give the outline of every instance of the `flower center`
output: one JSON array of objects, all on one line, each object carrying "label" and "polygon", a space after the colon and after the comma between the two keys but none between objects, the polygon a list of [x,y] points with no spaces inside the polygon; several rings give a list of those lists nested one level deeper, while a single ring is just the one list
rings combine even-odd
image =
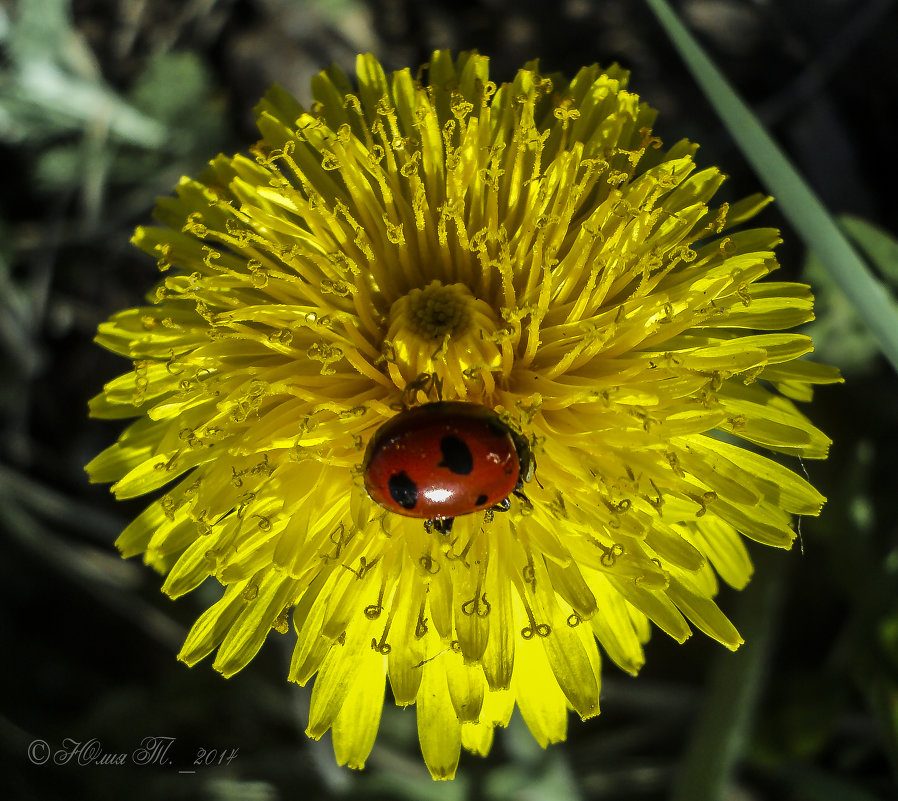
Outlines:
[{"label": "flower center", "polygon": [[[398,389],[404,389],[425,373],[435,374],[443,381],[446,397],[466,398],[470,393],[469,382],[482,395],[492,393],[494,386],[493,372],[502,369],[503,357],[497,333],[500,323],[495,311],[485,300],[475,297],[467,285],[461,283],[445,284],[433,279],[426,287],[411,290],[392,303],[384,339],[384,356],[390,374]],[[504,348],[510,358],[510,348]]]},{"label": "flower center", "polygon": [[408,294],[406,312],[409,327],[422,338],[439,341],[447,335],[454,335],[464,330],[470,321],[469,302],[472,298],[470,291],[463,284],[442,285],[439,281],[435,280],[423,289],[414,289]]}]

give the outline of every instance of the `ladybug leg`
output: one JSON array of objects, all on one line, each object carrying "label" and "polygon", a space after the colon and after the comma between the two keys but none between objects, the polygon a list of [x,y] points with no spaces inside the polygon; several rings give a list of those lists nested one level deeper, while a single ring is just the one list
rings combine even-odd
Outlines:
[{"label": "ladybug leg", "polygon": [[454,518],[450,517],[448,518],[434,518],[426,520],[424,524],[425,529],[428,533],[432,533],[434,531],[442,535],[447,535],[451,532],[454,520]]},{"label": "ladybug leg", "polygon": [[489,512],[500,511],[508,511],[511,504],[510,497],[506,497],[501,501],[489,508]]},{"label": "ladybug leg", "polygon": [[517,488],[511,493],[520,500],[521,504],[529,511],[532,511],[533,506],[523,491]]},{"label": "ladybug leg", "polygon": [[536,470],[536,460],[529,442],[523,435],[511,429],[510,433],[518,453],[520,467],[516,490],[520,490],[525,482],[529,482],[534,478]]},{"label": "ladybug leg", "polygon": [[[508,511],[511,505],[511,498],[507,497],[486,510],[491,522],[491,517],[494,512],[504,512]],[[511,493],[519,499],[521,503],[528,511],[532,511],[532,504],[523,492],[520,487],[516,487]]]}]

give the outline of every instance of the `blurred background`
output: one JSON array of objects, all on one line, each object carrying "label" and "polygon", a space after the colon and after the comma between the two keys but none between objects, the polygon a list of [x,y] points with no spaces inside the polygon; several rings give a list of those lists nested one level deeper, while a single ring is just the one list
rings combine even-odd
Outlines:
[{"label": "blurred background", "polygon": [[[661,112],[656,132],[669,144],[683,136],[700,142],[699,165],[719,164],[729,176],[725,200],[760,188],[642,0],[24,0],[0,4],[0,531],[0,638],[4,679],[0,705],[0,796],[9,799],[364,799],[702,801],[707,776],[732,801],[887,801],[898,796],[898,382],[855,311],[772,207],[759,222],[784,227],[780,279],[808,280],[818,297],[817,359],[839,365],[847,383],[820,389],[809,414],[834,440],[830,461],[803,465],[829,500],[821,518],[801,520],[802,548],[773,553],[756,549],[757,577],[743,594],[723,590],[720,602],[750,642],[735,656],[698,634],[682,647],[655,632],[639,679],[605,664],[601,717],[582,724],[571,717],[568,743],[541,751],[517,715],[485,760],[464,753],[455,783],[432,784],[418,753],[414,711],[386,706],[377,745],[362,774],[335,767],[330,744],[305,739],[308,690],[286,684],[290,642],[274,634],[251,666],[227,682],[204,664],[190,670],[174,659],[187,628],[215,595],[212,587],[172,603],[157,590],[162,580],[138,561],[120,561],[112,541],[145,502],[114,503],[106,487],[88,485],[82,466],[118,435],[120,424],[87,420],[86,400],[129,365],[91,343],[97,324],[115,310],[140,303],[157,278],[155,264],[128,244],[134,226],[148,221],[155,196],[169,193],[181,174],[196,174],[216,152],[244,151],[257,138],[250,109],[275,80],[307,101],[310,76],[333,61],[352,72],[356,52],[373,51],[389,70],[425,62],[434,48],[476,48],[491,56],[491,78],[508,81],[523,62],[538,56],[545,70],[572,73],[582,64],[619,62],[633,71],[632,87]],[[898,9],[892,0],[680,0],[678,12],[800,168],[881,278],[898,290],[898,161],[895,150],[898,79]],[[34,765],[27,759],[29,743],[98,740],[105,754],[132,753],[147,736],[171,737],[170,765]],[[194,765],[197,755],[214,752],[213,765]]]}]

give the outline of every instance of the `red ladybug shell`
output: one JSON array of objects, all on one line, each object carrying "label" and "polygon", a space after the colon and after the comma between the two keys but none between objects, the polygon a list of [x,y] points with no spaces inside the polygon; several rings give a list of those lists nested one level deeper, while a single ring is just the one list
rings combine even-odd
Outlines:
[{"label": "red ladybug shell", "polygon": [[521,469],[515,442],[508,428],[495,413],[483,406],[465,402],[435,402],[401,412],[378,429],[369,443],[365,457],[365,486],[371,498],[386,509],[404,516],[429,519],[450,518],[489,508],[507,498],[517,486]]}]

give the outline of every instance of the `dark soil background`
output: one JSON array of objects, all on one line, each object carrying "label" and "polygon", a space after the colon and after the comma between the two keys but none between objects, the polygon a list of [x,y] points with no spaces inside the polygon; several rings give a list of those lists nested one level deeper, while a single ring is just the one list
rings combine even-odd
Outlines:
[{"label": "dark soil background", "polygon": [[[356,52],[374,51],[389,70],[425,62],[434,48],[476,48],[492,57],[492,78],[507,81],[524,62],[538,56],[546,70],[572,73],[584,63],[618,61],[632,70],[632,87],[661,111],[656,132],[669,144],[683,136],[700,142],[699,164],[719,164],[731,177],[724,191],[735,198],[760,188],[642,0],[62,0],[24,0],[0,4],[0,530],[0,636],[4,682],[0,705],[0,796],[7,799],[252,799],[525,799],[654,801],[671,797],[684,765],[696,763],[695,722],[713,720],[734,659],[754,660],[748,706],[717,734],[732,738],[734,762],[725,797],[734,801],[883,801],[898,798],[898,382],[857,316],[773,207],[760,222],[784,227],[781,277],[810,280],[818,297],[817,359],[839,365],[848,381],[820,390],[809,414],[835,441],[828,463],[805,463],[812,481],[831,499],[821,518],[801,521],[803,552],[758,553],[759,577],[743,595],[723,591],[721,604],[754,639],[735,657],[699,635],[680,647],[655,632],[643,674],[635,680],[606,665],[602,716],[583,724],[571,718],[569,743],[539,750],[517,716],[486,760],[464,755],[456,782],[433,785],[418,754],[413,711],[387,705],[377,745],[363,774],[336,768],[329,744],[304,737],[309,692],[284,681],[291,643],[275,635],[248,669],[226,682],[205,664],[190,670],[174,659],[186,629],[215,594],[210,586],[174,603],[159,594],[160,578],[138,562],[121,561],[111,543],[144,502],[114,503],[106,488],[88,485],[82,465],[117,436],[120,425],[87,419],[86,401],[129,365],[91,343],[96,325],[114,310],[139,303],[155,281],[155,265],[128,243],[132,229],[148,220],[155,196],[170,192],[180,175],[197,173],[216,152],[244,151],[257,138],[250,109],[275,80],[306,100],[310,76],[333,61],[352,72]],[[887,232],[898,232],[898,160],[895,156],[898,69],[898,4],[889,0],[681,0],[674,6],[825,201],[866,252],[888,252],[875,268],[894,290],[898,279],[898,246]],[[69,739],[96,742],[108,761],[126,754],[124,765],[39,764],[43,740],[53,753]],[[139,764],[135,754],[147,737],[172,738],[165,764]]]}]

